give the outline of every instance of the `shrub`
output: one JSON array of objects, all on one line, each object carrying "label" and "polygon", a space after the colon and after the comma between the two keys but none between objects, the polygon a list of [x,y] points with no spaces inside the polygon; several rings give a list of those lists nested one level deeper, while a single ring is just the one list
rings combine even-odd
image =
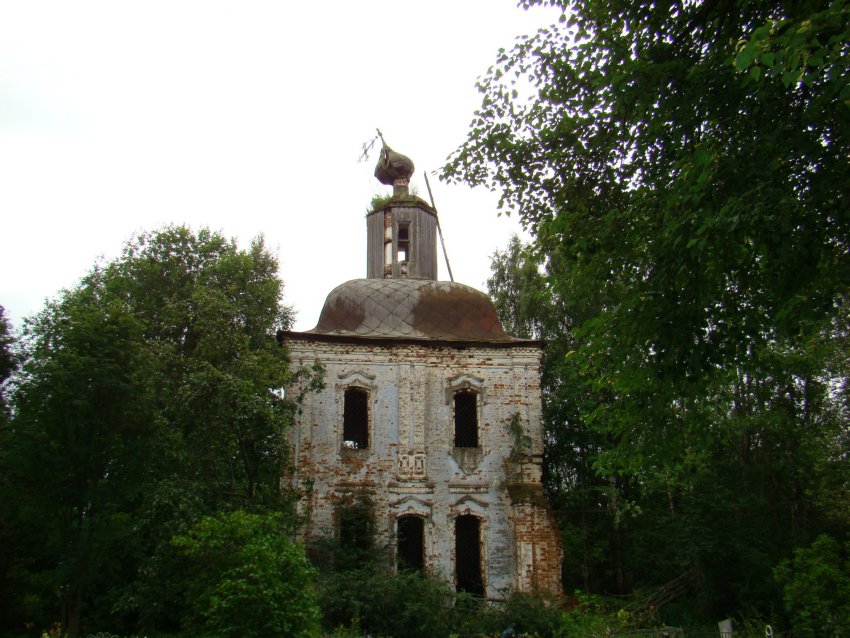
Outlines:
[{"label": "shrub", "polygon": [[413,572],[390,574],[372,564],[361,569],[324,574],[321,579],[319,602],[323,613],[323,623],[328,631],[356,628],[364,634],[387,637],[443,638],[451,634],[464,637],[500,635],[506,629],[513,628],[516,636],[537,636],[547,638],[560,636],[562,614],[556,606],[550,605],[540,598],[524,594],[513,594],[501,603],[492,603],[464,593],[457,593],[442,581]]},{"label": "shrub", "polygon": [[381,636],[415,636],[423,638],[444,638],[451,630],[452,600],[453,591],[442,582],[413,573],[389,574],[373,566],[358,570],[351,570],[325,575],[321,580],[319,600],[326,629],[358,625],[364,633]]},{"label": "shrub", "polygon": [[186,562],[182,624],[184,629],[195,634],[228,638],[306,638],[316,634],[319,614],[312,585],[313,573],[300,546],[289,541],[282,517],[276,514],[259,515],[236,511],[204,518],[187,533],[176,537],[172,541]]},{"label": "shrub", "polygon": [[518,635],[535,635],[543,637],[559,636],[562,615],[558,607],[537,596],[519,593],[515,593],[506,599],[502,607],[500,620],[503,629],[511,626]]},{"label": "shrub", "polygon": [[793,559],[783,561],[774,571],[775,578],[783,587],[784,607],[789,616],[794,634],[803,638],[845,636],[846,628],[850,627],[850,559],[842,554],[840,544],[828,536],[820,535],[810,547],[795,549]]}]

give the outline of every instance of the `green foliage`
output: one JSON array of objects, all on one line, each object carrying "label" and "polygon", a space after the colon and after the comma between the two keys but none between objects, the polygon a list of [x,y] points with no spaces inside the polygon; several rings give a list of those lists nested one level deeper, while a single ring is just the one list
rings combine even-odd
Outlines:
[{"label": "green foliage", "polygon": [[16,358],[13,352],[13,346],[15,341],[11,326],[5,315],[5,309],[0,304],[0,419],[4,418],[6,409],[5,398],[4,385],[17,366]]},{"label": "green foliage", "polygon": [[545,436],[544,476],[547,495],[557,511],[564,513],[559,521],[565,545],[564,571],[568,576],[568,586],[589,590],[615,589],[617,585],[616,563],[620,554],[619,531],[614,524],[619,512],[617,499],[608,499],[615,493],[611,481],[599,476],[593,464],[606,439],[605,435],[591,427],[581,416],[598,406],[598,392],[586,385],[573,366],[568,365],[580,344],[570,330],[580,318],[575,308],[568,308],[552,284],[553,261],[513,237],[505,251],[496,251],[492,264],[493,276],[488,279],[488,289],[503,325],[513,334],[545,340],[542,374]]},{"label": "green foliage", "polygon": [[[623,408],[592,415],[621,436],[635,455],[664,453],[668,433],[646,445],[632,446],[634,403],[657,397],[649,407],[664,407],[723,366],[744,365],[776,339],[793,339],[819,330],[850,282],[847,251],[843,239],[850,234],[850,218],[839,187],[850,178],[845,156],[850,128],[846,105],[837,98],[813,105],[818,90],[777,82],[755,87],[732,63],[735,43],[755,25],[783,14],[803,21],[816,5],[745,3],[722,9],[715,3],[651,5],[646,3],[592,2],[571,4],[566,21],[521,42],[512,53],[504,53],[480,86],[485,96],[467,143],[455,155],[446,174],[501,190],[503,207],[514,210],[537,235],[537,248],[557,263],[556,285],[570,315],[580,319],[575,329],[582,344],[573,363],[595,379],[600,392],[615,392]],[[517,104],[512,94],[530,82],[536,91],[528,107]]]},{"label": "green foliage", "polygon": [[793,559],[783,561],[775,570],[775,577],[782,586],[784,606],[790,618],[794,635],[804,638],[813,638],[817,636],[843,636],[850,623],[850,545],[842,552],[838,543],[829,536],[820,535],[810,547],[795,548]]},{"label": "green foliage", "polygon": [[619,593],[660,585],[693,568],[702,586],[691,607],[699,614],[769,613],[779,598],[770,573],[779,560],[823,531],[848,532],[847,292],[850,287],[850,217],[844,184],[850,183],[847,55],[850,50],[847,2],[658,3],[595,1],[550,3],[565,9],[562,23],[520,40],[512,51],[504,51],[479,85],[484,97],[467,142],[453,155],[443,175],[500,191],[502,209],[518,214],[535,239],[529,248],[514,242],[494,259],[491,292],[504,323],[520,334],[546,339],[543,371],[547,489],[562,517],[568,586]]},{"label": "green foliage", "polygon": [[820,99],[831,100],[837,98],[850,107],[850,82],[846,70],[850,65],[850,51],[846,45],[849,39],[850,5],[844,0],[838,0],[802,16],[789,17],[777,14],[753,31],[750,36],[738,42],[734,66],[741,71],[748,71],[753,82],[763,85],[779,79],[786,88],[795,84],[818,89],[821,94]]},{"label": "green foliage", "polygon": [[336,507],[336,515],[338,535],[334,537],[330,536],[317,539],[308,547],[311,558],[318,568],[327,573],[366,569],[373,570],[380,569],[386,562],[387,555],[386,548],[378,547],[374,504],[368,492],[362,490],[342,497]]},{"label": "green foliage", "polygon": [[17,536],[7,558],[33,595],[47,599],[49,590],[59,591],[60,608],[53,613],[71,633],[79,629],[81,600],[92,590],[100,590],[121,579],[125,561],[132,561],[139,548],[129,513],[139,505],[147,457],[152,454],[155,424],[145,418],[152,391],[144,375],[150,370],[151,358],[143,349],[142,326],[119,302],[101,297],[91,288],[81,288],[48,307],[24,334],[27,357],[14,401],[14,418],[3,437],[2,467],[8,478],[5,507]]},{"label": "green foliage", "polygon": [[522,338],[540,338],[547,331],[543,323],[546,319],[547,289],[542,283],[541,258],[533,253],[529,246],[524,246],[518,237],[514,234],[504,252],[496,251],[491,259],[491,275],[487,281],[487,287],[492,297],[504,329],[510,335]]},{"label": "green foliage", "polygon": [[442,581],[413,572],[391,574],[374,565],[365,565],[359,569],[323,575],[320,579],[320,603],[324,616],[324,625],[329,630],[337,630],[337,635],[347,635],[346,630],[358,630],[353,635],[370,635],[400,638],[410,636],[426,638],[442,638],[448,635],[471,636],[497,636],[512,627],[518,636],[556,637],[561,635],[561,612],[547,601],[525,594],[513,594],[501,603],[488,603],[464,593],[457,593]]},{"label": "green foliage", "polygon": [[97,267],[26,324],[22,340],[23,366],[15,381],[12,421],[0,431],[0,496],[4,513],[0,590],[8,594],[4,619],[11,625],[32,622],[45,627],[58,618],[72,638],[88,628],[106,627],[126,633],[141,629],[175,630],[182,610],[176,609],[175,582],[179,579],[171,537],[185,531],[203,516],[234,509],[287,511],[289,499],[279,482],[284,455],[282,434],[296,405],[277,391],[291,380],[285,351],[275,341],[275,331],[288,325],[290,311],[281,304],[282,285],[277,275],[277,262],[258,238],[244,251],[217,233],[170,227],[141,235],[126,246],[120,258]]},{"label": "green foliage", "polygon": [[423,578],[419,573],[390,574],[373,566],[366,566],[360,569],[344,571],[325,576],[321,580],[319,601],[324,615],[324,625],[329,629],[356,625],[365,633],[380,636],[420,636],[424,638],[442,638],[450,633],[452,617],[451,605],[453,593],[447,585],[434,579]]},{"label": "green foliage", "polygon": [[[23,602],[11,590],[12,583],[16,580],[12,573],[14,569],[11,558],[11,548],[22,540],[20,530],[11,523],[10,516],[0,524],[0,622],[5,618],[14,617],[16,613],[15,606]],[[5,309],[0,305],[0,464],[8,452],[4,447],[7,440],[7,427],[9,416],[7,401],[7,390],[9,378],[17,367],[17,360],[13,351],[15,340],[11,327],[5,315]],[[15,490],[7,474],[0,473],[0,504],[15,501]]]},{"label": "green foliage", "polygon": [[392,194],[375,194],[372,198],[370,202],[369,206],[367,210],[367,214],[372,212],[377,211],[385,207],[390,204],[393,199]]},{"label": "green foliage", "polygon": [[418,195],[418,189],[414,186],[412,186],[408,195],[400,196],[396,196],[391,193],[377,193],[371,198],[370,203],[366,211],[367,215],[373,212],[383,209],[394,201],[408,202],[421,201]]},{"label": "green foliage", "polygon": [[185,612],[182,626],[194,635],[224,637],[286,637],[301,638],[315,635],[318,627],[319,612],[312,586],[312,572],[300,547],[287,539],[291,532],[282,516],[270,514],[260,515],[237,511],[203,518],[185,534],[173,537],[172,543],[186,560],[182,592]]},{"label": "green foliage", "polygon": [[613,630],[626,630],[629,618],[621,609],[617,609],[608,604],[600,597],[586,594],[577,593],[571,599],[571,607],[563,613],[561,621],[561,629],[562,635],[572,638],[593,638],[604,635],[610,635]]},{"label": "green foliage", "polygon": [[323,627],[339,636],[362,635],[439,638],[452,634],[475,636],[499,633],[511,625],[520,634],[555,636],[560,624],[560,611],[537,598],[520,594],[510,596],[503,604],[491,606],[486,602],[464,593],[457,593],[442,580],[413,571],[390,572],[391,561],[387,548],[381,547],[377,539],[374,505],[368,492],[362,491],[347,496],[338,505],[336,517],[339,522],[339,537],[315,541],[310,548],[310,556],[320,570],[318,581],[318,600],[323,616]]},{"label": "green foliage", "polygon": [[536,596],[520,593],[515,593],[508,597],[501,606],[496,607],[495,611],[497,630],[512,626],[518,635],[535,636],[562,636],[562,615],[555,602],[546,600]]}]

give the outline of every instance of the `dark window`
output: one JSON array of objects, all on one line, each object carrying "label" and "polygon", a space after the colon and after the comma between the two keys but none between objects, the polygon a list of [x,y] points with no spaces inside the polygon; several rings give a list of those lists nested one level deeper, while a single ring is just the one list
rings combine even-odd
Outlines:
[{"label": "dark window", "polygon": [[397,520],[397,555],[399,571],[406,570],[422,571],[424,566],[424,521],[421,517],[409,515],[401,517]]},{"label": "dark window", "polygon": [[348,388],[345,390],[344,403],[343,446],[349,449],[365,449],[369,447],[368,406],[368,392],[359,388]]},{"label": "dark window", "polygon": [[409,260],[410,241],[409,240],[409,227],[407,223],[398,225],[398,240],[397,244],[398,258],[398,262],[405,262]]},{"label": "dark window", "polygon": [[454,447],[478,447],[478,429],[477,396],[476,392],[466,390],[455,393],[454,400],[454,422],[455,426],[454,439]]},{"label": "dark window", "polygon": [[475,595],[484,596],[484,589],[481,568],[480,522],[477,517],[470,515],[457,516],[455,523],[456,591],[463,591]]},{"label": "dark window", "polygon": [[374,524],[371,510],[360,502],[340,509],[338,521],[339,527],[339,546],[347,552],[349,556],[367,554],[373,549],[374,541]]}]

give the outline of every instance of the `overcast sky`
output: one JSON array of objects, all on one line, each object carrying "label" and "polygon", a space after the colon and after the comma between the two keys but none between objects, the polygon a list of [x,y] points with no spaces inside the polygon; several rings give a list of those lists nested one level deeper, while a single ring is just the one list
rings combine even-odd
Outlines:
[{"label": "overcast sky", "polygon": [[[479,0],[274,2],[84,1],[0,0],[0,302],[16,325],[42,308],[45,300],[77,282],[99,258],[113,259],[132,235],[173,223],[217,229],[244,247],[260,232],[280,258],[286,301],[297,310],[296,330],[313,328],[327,292],[344,281],[365,276],[365,213],[372,195],[390,191],[372,176],[377,154],[358,164],[361,147],[380,127],[389,145],[412,158],[417,168],[412,183],[427,200],[421,171],[434,171],[463,140],[480,98],[474,82],[495,60],[498,49],[558,18],[552,9],[519,10],[512,0]],[[483,289],[491,254],[520,229],[517,220],[497,216],[495,193],[442,184],[431,178],[455,280]]]}]

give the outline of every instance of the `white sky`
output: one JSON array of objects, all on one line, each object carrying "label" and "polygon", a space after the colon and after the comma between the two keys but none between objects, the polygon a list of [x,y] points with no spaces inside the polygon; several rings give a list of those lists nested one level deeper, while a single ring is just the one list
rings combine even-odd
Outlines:
[{"label": "white sky", "polygon": [[[498,48],[512,46],[514,38],[558,19],[552,9],[519,10],[512,0],[344,1],[88,1],[0,0],[0,303],[17,326],[63,288],[72,287],[100,257],[113,259],[132,235],[171,223],[211,227],[239,240],[241,248],[260,232],[280,257],[286,302],[297,310],[296,330],[313,328],[327,292],[344,281],[365,276],[365,212],[372,195],[390,191],[372,177],[377,153],[366,164],[357,162],[362,146],[380,127],[390,146],[412,158],[417,168],[412,182],[427,201],[421,170],[435,170],[465,138],[472,115],[481,102],[473,83],[495,60]],[[519,230],[518,220],[496,216],[496,193],[446,185],[430,178],[456,281],[482,288],[489,271],[489,256]],[[441,261],[441,278],[449,278]]]}]

